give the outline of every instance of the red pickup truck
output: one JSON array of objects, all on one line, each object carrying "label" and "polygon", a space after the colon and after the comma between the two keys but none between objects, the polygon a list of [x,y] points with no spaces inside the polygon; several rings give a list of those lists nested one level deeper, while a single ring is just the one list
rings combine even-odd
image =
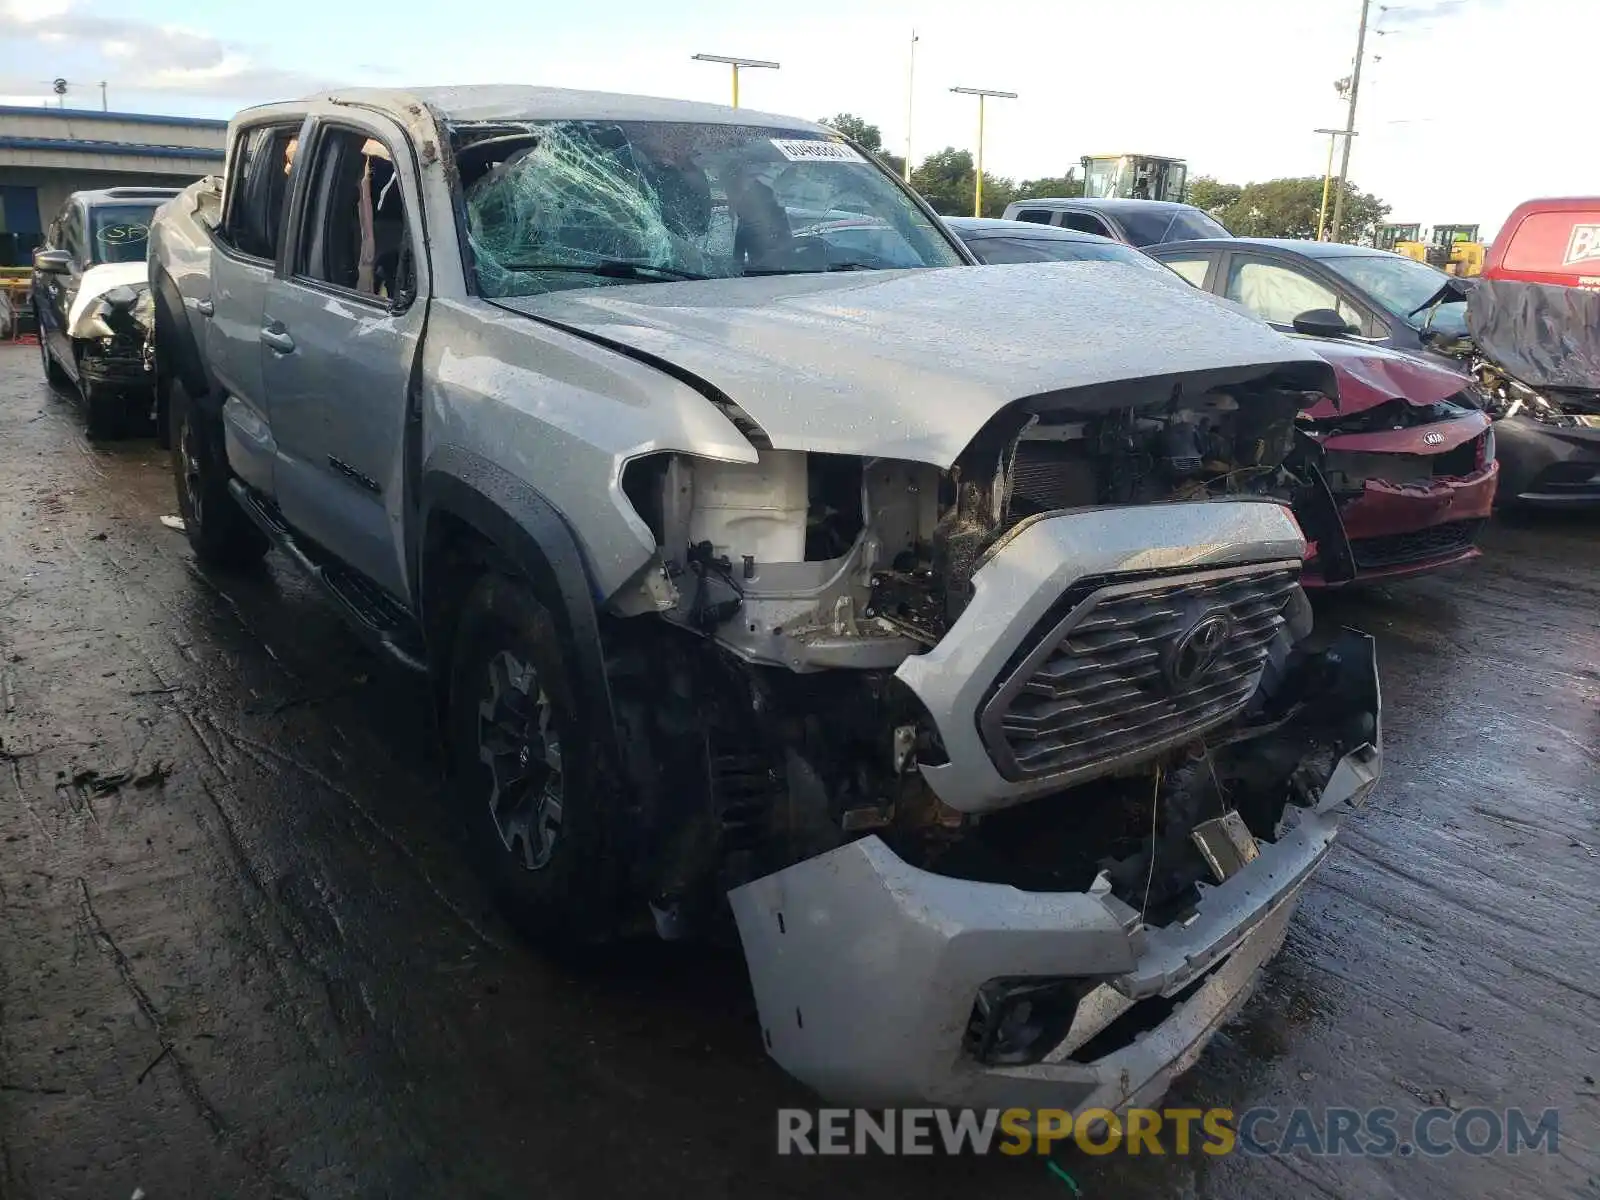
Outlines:
[{"label": "red pickup truck", "polygon": [[1482,277],[1600,289],[1600,196],[1533,199],[1518,206],[1504,224],[1487,255]]}]

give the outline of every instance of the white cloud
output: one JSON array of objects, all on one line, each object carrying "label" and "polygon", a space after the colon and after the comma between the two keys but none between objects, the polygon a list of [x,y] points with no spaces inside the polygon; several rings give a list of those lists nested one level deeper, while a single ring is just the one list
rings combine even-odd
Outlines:
[{"label": "white cloud", "polygon": [[[0,38],[51,45],[51,61],[66,78],[108,79],[119,92],[159,92],[223,98],[245,102],[305,93],[329,86],[330,82],[307,73],[260,64],[248,49],[195,30],[111,15],[64,0],[5,0],[0,6]],[[19,81],[8,83],[14,91]]]},{"label": "white cloud", "polygon": [[20,25],[43,24],[58,18],[67,12],[71,5],[71,0],[5,0],[0,5],[0,24],[13,23]]},{"label": "white cloud", "polygon": [[[1129,0],[1093,7],[1084,0],[1018,0],[988,11],[959,0],[809,0],[803,7],[750,4],[749,0],[624,1],[614,21],[574,5],[506,5],[495,0],[451,0],[446,21],[427,0],[390,0],[383,21],[328,5],[330,34],[304,47],[305,4],[259,36],[277,39],[271,51],[186,28],[167,28],[89,7],[91,0],[0,0],[0,41],[36,47],[46,33],[59,40],[42,59],[52,65],[0,83],[0,90],[42,91],[37,75],[110,81],[111,92],[148,105],[225,114],[237,105],[304,94],[332,84],[514,81],[726,101],[728,70],[689,59],[696,50],[781,60],[782,70],[745,72],[741,98],[748,107],[815,118],[849,110],[880,126],[888,148],[902,153],[906,134],[906,67],[911,29],[918,30],[914,155],[975,144],[976,102],[948,92],[952,84],[994,86],[1020,92],[1020,100],[989,103],[985,158],[990,171],[1018,178],[1061,174],[1087,152],[1138,151],[1184,156],[1192,170],[1236,182],[1322,173],[1328,141],[1311,130],[1344,123],[1344,109],[1331,84],[1351,70],[1360,0]],[[1351,167],[1353,182],[1393,203],[1395,219],[1496,225],[1517,201],[1532,195],[1592,192],[1596,185],[1581,132],[1594,77],[1584,50],[1600,43],[1600,3],[1590,0],[1402,0],[1386,9],[1374,2]],[[315,62],[315,70],[274,66],[275,61]]]}]

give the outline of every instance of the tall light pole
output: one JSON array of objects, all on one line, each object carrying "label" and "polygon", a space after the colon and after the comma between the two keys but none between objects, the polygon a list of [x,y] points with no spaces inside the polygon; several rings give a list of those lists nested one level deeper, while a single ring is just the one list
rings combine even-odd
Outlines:
[{"label": "tall light pole", "polygon": [[[1346,130],[1320,128],[1313,131],[1316,133],[1329,135],[1329,146],[1319,213],[1316,240],[1322,241],[1326,226],[1326,220],[1332,174],[1336,138],[1347,134]],[[1357,135],[1351,130],[1347,135],[1353,137]]]},{"label": "tall light pole", "polygon": [[982,217],[982,191],[984,152],[985,106],[986,99],[991,97],[1013,99],[1018,98],[1016,93],[991,89],[960,87],[952,87],[950,92],[962,94],[977,95],[979,104],[977,153],[976,157],[974,217]]},{"label": "tall light pole", "polygon": [[1329,240],[1337,243],[1339,237],[1351,147],[1353,138],[1361,72],[1364,56],[1364,44],[1371,0],[1362,0],[1356,52],[1350,87],[1345,134],[1339,177],[1338,189],[1335,194]]},{"label": "tall light pole", "polygon": [[904,180],[908,185],[911,181],[912,169],[912,124],[914,101],[914,82],[915,54],[918,38],[913,28],[911,36],[908,70],[906,145],[905,160],[903,174]]},{"label": "tall light pole", "polygon": [[739,108],[739,73],[741,68],[754,68],[777,69],[782,65],[777,62],[734,56],[726,56],[702,53],[697,53],[692,56],[693,60],[727,64],[732,68],[732,107]]}]

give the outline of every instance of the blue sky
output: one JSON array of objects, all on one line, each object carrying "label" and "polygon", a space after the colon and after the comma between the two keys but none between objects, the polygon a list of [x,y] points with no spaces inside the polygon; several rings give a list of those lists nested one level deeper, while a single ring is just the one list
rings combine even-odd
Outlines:
[{"label": "blue sky", "polygon": [[[745,106],[812,117],[852,110],[881,126],[889,148],[902,152],[906,133],[908,43],[918,32],[913,149],[917,157],[943,146],[975,144],[975,103],[947,91],[952,84],[1018,91],[1019,100],[990,102],[986,152],[989,169],[1015,178],[1059,174],[1086,152],[1137,150],[1188,157],[1192,171],[1237,181],[1322,172],[1328,142],[1310,130],[1344,121],[1332,81],[1349,73],[1361,0],[1015,0],[997,7],[945,0],[814,0],[795,6],[712,0],[612,0],[590,3],[388,0],[273,0],[201,10],[169,0],[120,0],[113,12],[87,0],[0,0],[0,97],[11,103],[38,102],[56,75],[73,81],[68,103],[98,108],[98,80],[107,79],[113,109],[227,116],[243,105],[340,84],[523,82],[725,100],[726,69],[689,60],[696,50],[778,60],[782,70],[745,73]],[[1590,123],[1593,47],[1600,43],[1600,4],[1593,0],[1411,0],[1371,10],[1378,35],[1369,37],[1351,176],[1395,205],[1392,218],[1428,224],[1477,220],[1491,230],[1524,197],[1600,190]]]}]

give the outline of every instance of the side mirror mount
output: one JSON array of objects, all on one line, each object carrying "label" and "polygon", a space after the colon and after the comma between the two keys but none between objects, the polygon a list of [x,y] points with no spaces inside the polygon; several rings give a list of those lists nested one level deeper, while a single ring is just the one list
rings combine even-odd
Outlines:
[{"label": "side mirror mount", "polygon": [[1331,338],[1341,337],[1356,332],[1356,328],[1350,324],[1335,310],[1325,308],[1306,310],[1293,318],[1292,327],[1296,332],[1312,336]]},{"label": "side mirror mount", "polygon": [[41,249],[34,252],[33,262],[35,270],[44,274],[65,274],[71,271],[71,257],[68,251],[59,249]]}]

